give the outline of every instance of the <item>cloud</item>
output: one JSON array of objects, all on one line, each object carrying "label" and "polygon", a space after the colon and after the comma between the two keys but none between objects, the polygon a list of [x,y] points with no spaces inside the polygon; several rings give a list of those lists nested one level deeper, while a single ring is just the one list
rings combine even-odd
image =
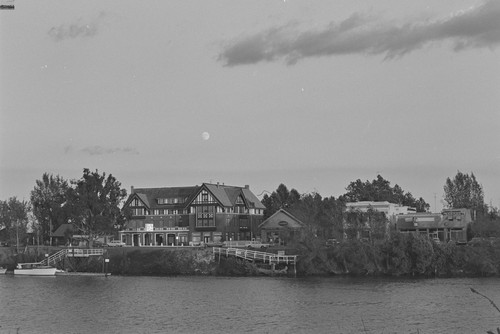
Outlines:
[{"label": "cloud", "polygon": [[86,153],[90,155],[106,155],[120,153],[134,155],[139,154],[139,152],[134,148],[127,147],[121,148],[107,148],[99,146],[93,146],[89,147],[85,147],[79,151]]},{"label": "cloud", "polygon": [[63,24],[59,26],[50,28],[47,34],[55,41],[62,41],[68,39],[73,39],[83,37],[91,37],[95,36],[98,32],[99,27],[106,16],[106,12],[101,12],[98,16],[89,22],[85,24],[80,17],[76,22],[69,24]]},{"label": "cloud", "polygon": [[454,52],[472,48],[493,48],[500,43],[500,0],[488,0],[479,5],[441,19],[410,22],[397,25],[393,23],[356,13],[340,23],[331,23],[322,30],[299,31],[299,25],[295,23],[273,28],[250,36],[245,37],[228,44],[221,52],[218,59],[226,66],[234,66],[248,64],[253,64],[264,61],[270,62],[284,59],[287,64],[291,65],[304,58],[353,54],[377,55],[382,54],[388,59],[399,57],[418,49],[428,44],[443,41],[450,41]]}]

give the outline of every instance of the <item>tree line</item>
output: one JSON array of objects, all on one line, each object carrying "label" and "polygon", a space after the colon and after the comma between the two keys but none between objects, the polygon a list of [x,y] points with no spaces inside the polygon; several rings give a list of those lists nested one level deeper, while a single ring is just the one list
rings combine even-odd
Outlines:
[{"label": "tree line", "polygon": [[[91,241],[98,235],[111,234],[122,228],[129,217],[121,208],[123,201],[127,196],[126,190],[121,188],[121,184],[113,175],[84,169],[81,179],[69,181],[58,175],[44,173],[31,192],[29,202],[12,197],[5,201],[0,201],[0,230],[12,244],[24,243],[29,228],[43,243],[49,240],[51,233],[63,224],[71,224],[75,233],[88,236]],[[367,201],[386,201],[416,208],[418,212],[428,211],[430,206],[422,197],[417,198],[397,185],[391,186],[390,182],[379,175],[373,180],[364,182],[359,179],[348,184],[345,194],[338,197],[323,197],[317,192],[301,194],[295,189],[289,190],[284,184],[280,184],[276,190],[263,196],[262,202],[265,206],[264,219],[281,209],[285,209],[305,223],[305,229],[307,233],[323,239],[330,238],[355,237],[368,226],[372,237],[382,239],[385,235],[386,217],[381,213],[371,209],[366,212],[346,211],[345,206],[346,202]],[[454,178],[447,178],[444,187],[444,199],[448,208],[468,208],[477,212],[477,218],[471,229],[473,235],[483,237],[500,236],[500,221],[498,209],[486,206],[482,187],[473,173],[469,174],[458,171]]]},{"label": "tree line", "polygon": [[0,225],[6,229],[7,238],[11,244],[25,243],[28,229],[43,243],[48,242],[52,233],[63,224],[71,224],[74,234],[80,234],[86,236],[91,246],[93,241],[98,235],[111,234],[122,228],[128,218],[121,208],[122,201],[126,198],[127,194],[126,190],[121,188],[121,184],[113,175],[90,170],[85,167],[81,179],[68,181],[60,176],[44,173],[40,180],[36,180],[36,184],[30,195],[30,201],[20,201],[15,196],[5,201],[0,201]]},{"label": "tree line", "polygon": [[[430,206],[422,197],[416,198],[409,192],[405,191],[398,185],[391,186],[391,182],[379,175],[371,181],[363,181],[359,179],[350,183],[346,188],[346,193],[337,197],[323,197],[317,192],[302,194],[295,189],[289,190],[284,184],[280,184],[276,190],[269,194],[264,195],[262,202],[266,207],[264,214],[264,220],[280,209],[285,209],[303,222],[306,226],[306,232],[323,239],[332,238],[342,238],[346,236],[350,238],[358,237],[366,230],[372,238],[381,239],[387,236],[386,225],[387,217],[382,213],[370,208],[365,212],[346,210],[346,202],[373,201],[385,201],[415,208],[417,212],[425,212],[429,211]],[[444,199],[447,208],[466,208],[472,210],[476,219],[470,230],[470,236],[487,237],[500,237],[500,217],[498,208],[485,205],[483,188],[473,173],[469,174],[458,171],[454,178],[447,178],[443,187],[444,193]]]}]

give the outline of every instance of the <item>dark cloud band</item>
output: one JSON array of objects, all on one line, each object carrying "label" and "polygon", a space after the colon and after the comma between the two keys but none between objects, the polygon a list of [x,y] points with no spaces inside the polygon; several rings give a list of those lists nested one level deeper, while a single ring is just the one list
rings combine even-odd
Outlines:
[{"label": "dark cloud band", "polygon": [[455,14],[444,19],[431,21],[413,22],[397,25],[356,14],[339,23],[332,23],[322,30],[308,31],[298,31],[298,25],[292,24],[272,28],[260,33],[245,37],[228,44],[219,55],[219,60],[226,66],[233,66],[256,63],[265,61],[269,62],[284,59],[289,66],[304,58],[350,54],[383,55],[387,58],[399,57],[434,42],[450,41],[455,51],[471,48],[496,47],[500,42],[500,0],[489,0],[476,7]]},{"label": "dark cloud band", "polygon": [[107,148],[100,146],[92,146],[90,147],[86,147],[81,149],[80,151],[86,153],[90,155],[105,155],[121,153],[124,154],[131,154],[135,155],[140,153],[134,148],[127,147],[121,148]]}]

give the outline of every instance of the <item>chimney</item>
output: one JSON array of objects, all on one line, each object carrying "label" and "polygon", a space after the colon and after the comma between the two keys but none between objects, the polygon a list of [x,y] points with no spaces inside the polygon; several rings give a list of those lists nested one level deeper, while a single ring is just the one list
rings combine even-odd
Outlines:
[{"label": "chimney", "polygon": [[245,185],[244,189],[245,187],[245,189],[249,189],[249,185]]},{"label": "chimney", "polygon": [[134,192],[134,186],[131,186],[131,194],[135,193]]},{"label": "chimney", "polygon": [[217,189],[219,186],[219,182],[217,182]]}]

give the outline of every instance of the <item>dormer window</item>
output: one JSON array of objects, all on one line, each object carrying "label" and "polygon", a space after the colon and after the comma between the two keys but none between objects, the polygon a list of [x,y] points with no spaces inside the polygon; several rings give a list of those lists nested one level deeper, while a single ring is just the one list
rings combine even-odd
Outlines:
[{"label": "dormer window", "polygon": [[170,197],[168,198],[158,198],[157,201],[158,204],[175,204],[184,203],[185,201],[185,199],[181,197]]},{"label": "dormer window", "polygon": [[241,196],[238,196],[237,200],[236,198],[236,204],[244,204],[244,202]]}]

